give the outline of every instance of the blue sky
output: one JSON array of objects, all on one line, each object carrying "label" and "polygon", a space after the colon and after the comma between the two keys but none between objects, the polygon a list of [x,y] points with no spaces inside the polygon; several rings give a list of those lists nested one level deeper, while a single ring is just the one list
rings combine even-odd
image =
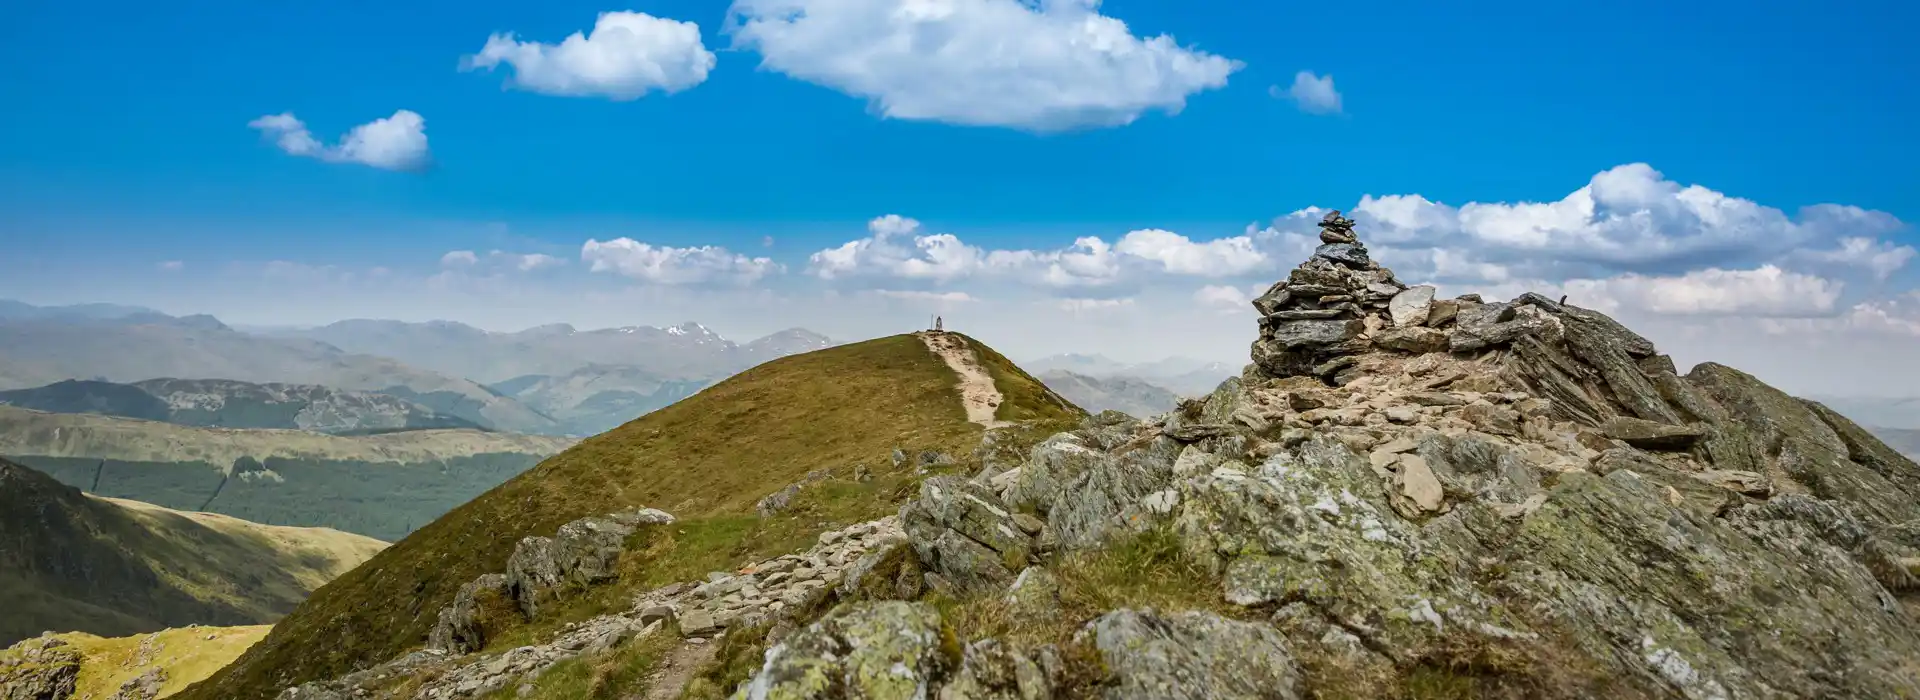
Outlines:
[{"label": "blue sky", "polygon": [[[1920,23],[1911,3],[1441,3],[1055,2],[1045,10],[1008,1],[778,0],[582,3],[311,2],[65,3],[28,0],[1,12],[8,77],[0,82],[0,296],[40,302],[131,301],[255,322],[315,323],[344,316],[446,317],[504,329],[554,319],[591,325],[693,319],[752,332],[795,316],[831,327],[863,291],[937,304],[1044,298],[1081,311],[1126,300],[1140,310],[1247,288],[1285,273],[1285,215],[1310,207],[1353,208],[1364,196],[1415,195],[1440,207],[1441,227],[1376,215],[1406,256],[1402,276],[1465,287],[1580,281],[1619,289],[1621,313],[1774,324],[1836,322],[1866,303],[1902,322],[1914,308],[1909,260],[1920,213],[1920,51],[1899,30]],[[1155,274],[1095,285],[1028,284],[898,264],[938,245],[915,237],[950,232],[970,250],[1060,253],[1086,235],[1114,243],[1133,230],[1172,230],[1193,246],[1248,236],[1262,227],[1274,234],[1249,244],[1272,263],[1184,274],[1163,255]],[[1780,214],[1743,228],[1634,197],[1605,203],[1594,216],[1643,225],[1617,236],[1562,230],[1550,245],[1513,241],[1468,219],[1467,203],[1558,202],[1614,168],[1642,163],[1653,169],[1635,182],[1701,188]],[[462,70],[496,33],[551,46],[615,10],[697,24],[698,46],[666,33],[594,49],[642,65],[590,90],[550,62],[542,89],[525,62]],[[1768,266],[1843,288],[1831,301],[1789,309],[1631,303],[1649,284],[1707,269],[1758,275]],[[609,263],[596,275],[582,244],[623,238],[668,250],[711,245],[780,270],[715,288],[716,277]],[[389,169],[331,149],[351,129],[402,110],[423,118],[428,167]],[[450,250],[565,260],[537,280],[488,271],[489,288],[445,286]],[[904,248],[827,279],[814,255],[870,236],[869,222],[889,214],[920,221],[892,239]],[[1101,16],[1124,21],[1130,45],[1170,35],[1150,66],[1089,49],[1074,28]],[[248,124],[281,113],[297,118],[317,144],[302,157]],[[1301,70],[1333,81],[1339,109],[1287,97]],[[367,287],[372,269],[398,279],[440,277],[442,292],[388,304],[406,286]],[[1807,225],[1800,208],[1825,203],[1876,213],[1865,223]],[[1673,255],[1582,254],[1581,243],[1677,242]],[[771,23],[753,42],[727,27],[729,15]],[[915,23],[899,20],[901,7],[932,4],[950,13]],[[1250,322],[1239,318],[1197,337],[1251,338]],[[768,294],[808,311],[753,316]],[[262,282],[247,275],[274,265],[311,274]],[[712,64],[695,79],[679,61],[704,50]],[[619,313],[586,299],[648,299]],[[666,265],[719,261],[714,255],[665,257]],[[532,300],[520,312],[485,294]],[[924,308],[861,310],[917,318]],[[781,23],[791,8],[807,8],[811,19]],[[1589,263],[1532,267],[1543,257]],[[899,54],[862,63],[862,51]]]}]

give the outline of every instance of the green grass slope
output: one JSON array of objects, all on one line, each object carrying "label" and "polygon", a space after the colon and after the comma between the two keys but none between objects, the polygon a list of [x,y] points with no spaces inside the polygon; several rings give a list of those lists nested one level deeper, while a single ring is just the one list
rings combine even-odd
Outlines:
[{"label": "green grass slope", "polygon": [[384,543],[331,530],[269,527],[219,516],[171,511],[151,505],[90,497],[37,471],[0,458],[0,600],[7,601],[7,612],[0,616],[0,646],[49,630],[117,636],[192,624],[238,625],[270,621],[289,611],[320,584],[370,558]]},{"label": "green grass slope", "polygon": [[[753,503],[819,468],[846,473],[857,463],[887,469],[893,448],[943,451],[964,458],[978,445],[983,427],[968,422],[956,387],[960,378],[915,335],[899,335],[777,359],[739,374],[678,403],[583,442],[433,522],[319,591],[235,663],[180,696],[198,699],[267,698],[288,685],[336,675],[395,655],[422,643],[440,608],[449,603],[459,586],[481,574],[501,570],[519,538],[550,533],[570,520],[636,506],[659,507],[681,517],[683,567],[700,558],[746,551],[738,541],[754,537]],[[1004,394],[998,419],[1030,421],[1045,429],[1080,419],[1084,414],[984,345],[968,339]],[[872,496],[863,506],[874,513],[895,507],[892,501]]]}]

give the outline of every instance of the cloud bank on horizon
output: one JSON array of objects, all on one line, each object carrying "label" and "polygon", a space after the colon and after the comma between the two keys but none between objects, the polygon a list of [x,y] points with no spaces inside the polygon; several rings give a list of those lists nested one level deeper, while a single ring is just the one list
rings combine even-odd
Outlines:
[{"label": "cloud bank on horizon", "polygon": [[[1031,355],[1106,346],[1109,354],[1148,359],[1175,353],[1238,361],[1254,317],[1249,301],[1312,254],[1323,209],[1309,208],[1246,227],[1239,235],[1202,239],[1153,228],[1062,240],[1056,247],[1010,249],[978,245],[900,214],[878,215],[845,241],[789,260],[743,254],[720,245],[673,246],[625,237],[580,243],[572,273],[562,258],[536,253],[448,251],[426,288],[441,294],[434,312],[505,331],[559,320],[554,315],[604,303],[661,305],[690,318],[699,308],[757,333],[798,324],[845,338],[893,332],[929,313],[946,313]],[[1718,359],[1747,345],[1807,343],[1808,358],[1838,348],[1900,356],[1920,343],[1920,290],[1892,283],[1917,254],[1890,237],[1910,226],[1890,215],[1844,205],[1816,205],[1792,214],[1699,185],[1678,184],[1645,163],[1611,167],[1555,202],[1441,204],[1417,194],[1364,196],[1347,210],[1376,258],[1409,284],[1435,284],[1445,295],[1472,292],[1503,299],[1533,290],[1616,315],[1666,344],[1699,342],[1702,351],[1669,348],[1688,360]],[[305,282],[332,288],[414,289],[385,267],[380,274],[303,267]],[[524,301],[532,315],[502,318],[499,300]],[[579,286],[610,279],[620,284],[584,293]],[[295,264],[282,262],[278,277],[293,280]]]}]

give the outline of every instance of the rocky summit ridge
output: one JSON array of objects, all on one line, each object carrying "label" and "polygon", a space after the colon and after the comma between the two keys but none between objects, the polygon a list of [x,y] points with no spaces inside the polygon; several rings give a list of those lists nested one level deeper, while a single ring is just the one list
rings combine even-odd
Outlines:
[{"label": "rocky summit ridge", "polygon": [[[1822,404],[1795,399],[1737,370],[1707,362],[1682,375],[1652,343],[1601,313],[1532,294],[1499,303],[1402,284],[1369,257],[1349,221],[1334,213],[1323,224],[1325,246],[1253,303],[1261,315],[1248,367],[1207,396],[1145,421],[1109,411],[1037,443],[1020,459],[983,461],[977,474],[926,473],[893,516],[824,534],[812,551],[633,595],[633,608],[574,625],[554,640],[491,655],[465,625],[474,600],[455,601],[428,650],[357,677],[290,689],[283,698],[409,697],[454,699],[496,691],[546,698],[537,669],[641,640],[670,640],[709,659],[685,686],[648,687],[646,697],[1038,699],[1088,697],[1149,700],[1462,697],[1755,698],[1920,698],[1920,468]],[[618,551],[578,532],[525,546],[600,572]],[[534,616],[514,567],[474,583],[501,606]],[[393,684],[428,665],[419,682]]]}]

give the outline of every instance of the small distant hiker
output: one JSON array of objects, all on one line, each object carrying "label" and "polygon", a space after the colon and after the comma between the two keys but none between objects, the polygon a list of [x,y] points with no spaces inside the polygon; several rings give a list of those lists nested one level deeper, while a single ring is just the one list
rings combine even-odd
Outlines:
[{"label": "small distant hiker", "polygon": [[934,331],[943,331],[943,317],[939,316],[936,316],[934,327]]}]

